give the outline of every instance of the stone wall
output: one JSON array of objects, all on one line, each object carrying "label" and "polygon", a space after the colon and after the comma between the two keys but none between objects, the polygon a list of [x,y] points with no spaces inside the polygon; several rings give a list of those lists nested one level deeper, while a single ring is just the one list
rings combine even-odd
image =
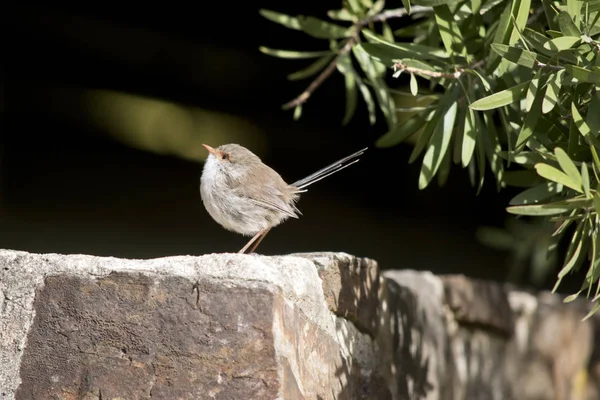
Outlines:
[{"label": "stone wall", "polygon": [[230,254],[215,254],[198,257],[181,256],[149,260],[129,260],[78,255],[35,254],[0,249],[0,399],[457,399],[597,399],[600,370],[597,319],[580,322],[587,311],[584,302],[562,303],[559,297],[456,276],[436,276],[427,272],[392,270],[381,273],[373,260],[337,253],[300,254],[277,257]]}]

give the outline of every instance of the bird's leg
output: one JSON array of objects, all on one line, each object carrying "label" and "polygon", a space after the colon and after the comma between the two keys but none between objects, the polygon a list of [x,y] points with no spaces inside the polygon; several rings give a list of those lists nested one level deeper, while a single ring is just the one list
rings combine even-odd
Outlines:
[{"label": "bird's leg", "polygon": [[254,244],[249,252],[249,254],[254,252],[260,243],[266,236],[269,232],[271,228],[266,228],[263,233]]},{"label": "bird's leg", "polygon": [[[252,244],[253,243],[265,232],[265,229],[261,230],[242,248],[242,249],[238,251],[238,253],[243,254]],[[255,246],[254,245],[253,250],[257,247]]]}]

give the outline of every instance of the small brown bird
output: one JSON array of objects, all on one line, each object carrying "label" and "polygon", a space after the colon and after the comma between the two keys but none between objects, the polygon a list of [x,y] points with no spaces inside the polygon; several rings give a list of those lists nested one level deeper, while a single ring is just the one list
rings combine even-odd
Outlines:
[{"label": "small brown bird", "polygon": [[299,198],[299,194],[305,192],[308,186],[357,162],[359,157],[367,148],[358,151],[290,185],[285,182],[278,173],[262,162],[260,158],[247,149],[237,144],[226,144],[215,148],[202,144],[210,153],[204,165],[200,186],[201,198],[206,209],[213,219],[226,229],[253,238],[237,253],[244,253],[252,245],[249,253],[253,252],[271,229],[289,218],[297,218],[301,214],[295,205]]}]

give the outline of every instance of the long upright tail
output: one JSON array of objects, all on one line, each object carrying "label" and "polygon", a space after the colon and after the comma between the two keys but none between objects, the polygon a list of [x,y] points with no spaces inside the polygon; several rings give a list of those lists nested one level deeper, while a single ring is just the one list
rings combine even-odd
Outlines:
[{"label": "long upright tail", "polygon": [[344,158],[339,160],[328,166],[306,177],[291,184],[293,186],[297,188],[301,191],[308,186],[337,172],[359,161],[358,157],[362,155],[368,148],[364,148]]}]

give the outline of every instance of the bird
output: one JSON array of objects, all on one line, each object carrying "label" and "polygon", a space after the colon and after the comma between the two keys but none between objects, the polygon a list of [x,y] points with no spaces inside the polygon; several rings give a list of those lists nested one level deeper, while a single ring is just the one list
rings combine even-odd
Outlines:
[{"label": "bird", "polygon": [[368,146],[323,168],[291,184],[287,184],[275,170],[263,163],[259,157],[246,148],[238,144],[231,143],[221,145],[215,148],[203,143],[209,154],[204,165],[201,177],[200,192],[203,204],[210,216],[225,229],[246,236],[253,236],[249,241],[238,253],[253,253],[271,229],[290,218],[297,218],[302,215],[296,205],[301,193],[307,192],[307,187],[359,161],[359,157],[368,149]]}]

